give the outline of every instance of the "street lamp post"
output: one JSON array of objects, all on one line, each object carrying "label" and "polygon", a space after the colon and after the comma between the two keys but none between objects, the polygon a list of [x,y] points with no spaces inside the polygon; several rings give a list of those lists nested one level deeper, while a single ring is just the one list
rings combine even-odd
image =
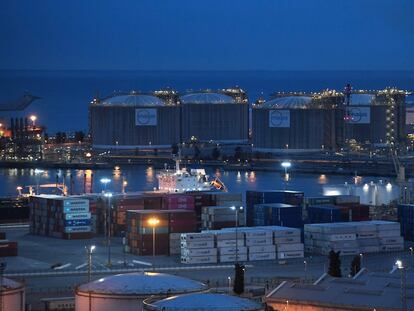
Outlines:
[{"label": "street lamp post", "polygon": [[305,278],[305,282],[307,282],[307,264],[308,264],[306,260],[304,260],[303,264],[304,262],[304,268]]},{"label": "street lamp post", "polygon": [[402,261],[401,260],[397,260],[395,264],[396,267],[400,270],[401,280],[401,310],[403,311],[407,311],[406,294],[406,275],[405,266],[404,266]]},{"label": "street lamp post", "polygon": [[156,232],[155,231],[156,227],[160,222],[161,221],[157,218],[153,217],[149,219],[148,220],[148,224],[152,227],[153,239],[153,257],[155,257],[155,236]]},{"label": "street lamp post", "polygon": [[86,252],[87,252],[88,262],[88,282],[92,281],[91,280],[91,276],[92,262],[92,254],[95,249],[95,245],[91,245],[89,246],[85,246]]},{"label": "street lamp post", "polygon": [[107,184],[111,182],[112,181],[108,178],[105,177],[100,179],[100,183],[104,185],[103,193],[104,191],[105,193],[107,186]]},{"label": "street lamp post", "polygon": [[243,206],[237,206],[239,207],[233,206],[230,208],[235,211],[236,230],[236,242],[235,257],[236,265],[238,262],[238,235],[239,217],[239,212],[243,210]]},{"label": "street lamp post", "polygon": [[360,267],[363,268],[363,261],[364,257],[363,253],[361,253],[359,254],[360,258]]},{"label": "street lamp post", "polygon": [[287,161],[283,161],[281,164],[281,165],[284,169],[285,174],[284,178],[285,182],[285,188],[287,188],[287,184],[289,180],[289,178],[288,169],[291,168],[291,162]]},{"label": "street lamp post", "polygon": [[112,193],[108,192],[103,195],[108,199],[107,218],[107,266],[110,267],[111,267],[112,263],[111,265],[111,201]]},{"label": "street lamp post", "polygon": [[34,129],[35,125],[35,121],[37,120],[37,116],[33,115],[32,116],[31,114],[30,119],[32,122],[32,126]]}]

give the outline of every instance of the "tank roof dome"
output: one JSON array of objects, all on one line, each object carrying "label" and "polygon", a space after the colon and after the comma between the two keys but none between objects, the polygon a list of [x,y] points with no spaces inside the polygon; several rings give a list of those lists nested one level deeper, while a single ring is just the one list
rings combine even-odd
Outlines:
[{"label": "tank roof dome", "polygon": [[104,99],[101,103],[101,105],[109,105],[130,106],[162,106],[166,103],[161,99],[155,96],[142,94],[137,94],[131,93],[133,94],[121,95],[117,95]]},{"label": "tank roof dome", "polygon": [[206,285],[202,283],[185,278],[168,274],[149,272],[144,273],[133,273],[121,274],[105,277],[83,285],[79,286],[78,291],[81,292],[89,292],[101,294],[134,295],[145,295],[173,294],[190,293],[208,289]]},{"label": "tank roof dome", "polygon": [[263,105],[263,107],[268,108],[291,109],[299,109],[308,108],[312,101],[312,97],[304,96],[288,96],[286,97],[279,97],[271,100],[267,102]]},{"label": "tank roof dome", "polygon": [[238,311],[242,310],[244,311],[263,310],[262,305],[254,301],[244,298],[222,294],[206,293],[198,293],[194,294],[190,294],[170,297],[150,304],[155,310],[172,311],[180,310],[181,311],[212,311],[210,310],[219,311]]},{"label": "tank roof dome", "polygon": [[180,97],[181,102],[184,104],[224,104],[235,103],[235,101],[233,97],[224,94],[216,93],[190,93],[192,94],[187,94]]}]

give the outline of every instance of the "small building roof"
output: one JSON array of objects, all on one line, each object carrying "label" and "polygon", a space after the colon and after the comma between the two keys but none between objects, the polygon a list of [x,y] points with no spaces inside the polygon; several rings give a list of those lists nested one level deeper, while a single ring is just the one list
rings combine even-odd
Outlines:
[{"label": "small building roof", "polygon": [[262,305],[249,299],[224,294],[206,293],[198,293],[194,294],[190,294],[170,297],[151,304],[151,305],[155,310],[172,311],[212,311],[210,310],[219,311],[249,311],[262,310]]},{"label": "small building roof", "polygon": [[[341,310],[401,310],[401,279],[399,271],[392,273],[369,273],[363,272],[355,278],[333,278],[326,275],[322,277],[320,282],[309,285],[296,283],[285,281],[267,296],[266,300],[269,304],[290,301],[288,303],[296,306],[301,305],[309,305]],[[414,310],[414,275],[407,272],[407,284],[406,286],[407,310]]]}]

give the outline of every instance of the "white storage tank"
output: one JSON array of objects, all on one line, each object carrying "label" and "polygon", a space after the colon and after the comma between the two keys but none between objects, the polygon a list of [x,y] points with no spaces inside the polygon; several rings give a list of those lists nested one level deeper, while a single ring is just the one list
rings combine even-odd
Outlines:
[{"label": "white storage tank", "polygon": [[263,305],[252,300],[224,294],[206,293],[197,293],[195,294],[180,295],[157,301],[154,299],[149,299],[144,302],[144,310],[151,311],[242,311],[256,311],[263,310]]},{"label": "white storage tank", "polygon": [[0,310],[4,310],[23,311],[25,310],[25,288],[24,284],[23,284],[6,278],[2,278],[2,286],[1,291],[2,307]]},{"label": "white storage tank", "polygon": [[142,301],[149,297],[160,297],[160,299],[168,296],[198,292],[207,290],[207,286],[202,283],[181,277],[160,273],[147,272],[143,273],[132,273],[115,275],[99,279],[89,283],[79,286],[75,291],[75,299],[76,311],[127,311],[136,310],[138,311],[142,309]]}]

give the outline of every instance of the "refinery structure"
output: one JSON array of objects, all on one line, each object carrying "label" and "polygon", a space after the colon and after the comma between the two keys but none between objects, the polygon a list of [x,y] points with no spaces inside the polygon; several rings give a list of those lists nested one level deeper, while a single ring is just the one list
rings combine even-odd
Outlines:
[{"label": "refinery structure", "polygon": [[318,92],[308,92],[274,93],[268,101],[261,99],[250,105],[246,92],[239,88],[222,89],[215,91],[210,90],[182,94],[170,89],[161,90],[148,94],[134,92],[126,94],[115,94],[106,98],[93,100],[90,105],[90,130],[93,149],[97,151],[154,149],[171,148],[171,146],[191,142],[213,143],[223,145],[232,145],[250,146],[252,151],[266,152],[283,151],[319,151],[328,150],[335,151],[350,148],[361,150],[372,150],[386,147],[397,148],[405,145],[407,136],[406,131],[406,97],[409,92],[393,88],[375,91],[369,90],[352,90],[350,86],[342,92],[331,90],[325,90]]}]

